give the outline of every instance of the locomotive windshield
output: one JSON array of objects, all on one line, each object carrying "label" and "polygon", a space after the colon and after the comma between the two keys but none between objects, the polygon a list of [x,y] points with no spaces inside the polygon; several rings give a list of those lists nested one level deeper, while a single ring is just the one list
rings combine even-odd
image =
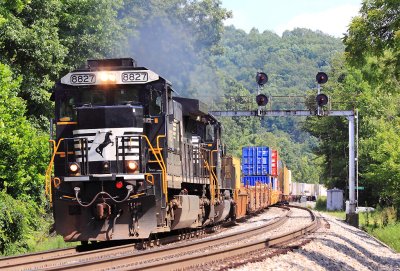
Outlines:
[{"label": "locomotive windshield", "polygon": [[119,86],[112,88],[100,88],[96,87],[84,88],[76,88],[66,89],[60,96],[59,100],[60,104],[59,109],[59,121],[69,121],[76,120],[76,107],[92,107],[99,106],[122,105],[138,105],[149,104],[149,115],[157,115],[161,113],[161,92],[154,89],[149,90],[141,86]]}]

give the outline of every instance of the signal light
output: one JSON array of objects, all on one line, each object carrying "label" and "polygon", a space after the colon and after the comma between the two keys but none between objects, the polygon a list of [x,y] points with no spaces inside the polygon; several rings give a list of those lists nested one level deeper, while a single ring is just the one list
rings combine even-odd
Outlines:
[{"label": "signal light", "polygon": [[322,72],[318,72],[316,76],[316,80],[318,83],[319,84],[323,84],[327,82],[328,81],[328,77],[326,73]]},{"label": "signal light", "polygon": [[319,93],[316,97],[316,101],[318,106],[323,106],[327,104],[328,102],[328,96],[322,93],[320,95]]},{"label": "signal light", "polygon": [[266,73],[262,72],[257,72],[256,77],[256,81],[259,86],[262,86],[268,82],[268,77]]},{"label": "signal light", "polygon": [[267,105],[268,101],[268,97],[267,96],[263,94],[260,94],[256,96],[256,101],[258,106],[263,106]]}]

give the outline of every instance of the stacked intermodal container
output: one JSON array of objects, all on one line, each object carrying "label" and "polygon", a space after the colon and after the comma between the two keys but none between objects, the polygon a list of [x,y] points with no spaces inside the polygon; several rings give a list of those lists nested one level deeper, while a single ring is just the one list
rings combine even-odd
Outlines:
[{"label": "stacked intermodal container", "polygon": [[250,196],[249,209],[254,210],[268,206],[276,203],[280,200],[281,194],[277,179],[278,175],[278,166],[279,162],[278,157],[278,152],[266,146],[251,146],[251,147],[242,147],[242,162],[241,166],[242,170],[242,182],[245,187],[247,185]]},{"label": "stacked intermodal container", "polygon": [[271,183],[273,188],[277,188],[277,183],[276,178],[278,174],[278,155],[277,151],[271,149],[271,148],[263,146],[252,146],[248,147],[242,147],[242,182],[246,185],[254,186],[258,182],[265,184]]}]

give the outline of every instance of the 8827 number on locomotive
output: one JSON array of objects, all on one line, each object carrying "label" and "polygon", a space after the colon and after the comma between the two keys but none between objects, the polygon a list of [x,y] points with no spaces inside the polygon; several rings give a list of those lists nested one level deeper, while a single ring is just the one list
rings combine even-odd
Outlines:
[{"label": "8827 number on locomotive", "polygon": [[146,72],[123,72],[121,76],[122,82],[147,82],[148,80],[148,73]]}]

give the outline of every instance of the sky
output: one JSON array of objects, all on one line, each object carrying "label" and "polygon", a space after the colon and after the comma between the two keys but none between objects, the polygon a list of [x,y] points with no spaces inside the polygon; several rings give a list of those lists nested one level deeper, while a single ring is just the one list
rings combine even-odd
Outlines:
[{"label": "sky", "polygon": [[280,35],[286,30],[292,30],[297,27],[315,30],[319,30],[335,37],[343,37],[343,33],[346,33],[349,24],[350,24],[352,17],[357,16],[360,9],[362,0],[222,0],[222,7],[233,12],[233,18],[226,20],[225,25],[234,25],[236,28],[245,30],[248,33],[253,27],[258,29],[261,33],[265,30],[270,30]]}]

